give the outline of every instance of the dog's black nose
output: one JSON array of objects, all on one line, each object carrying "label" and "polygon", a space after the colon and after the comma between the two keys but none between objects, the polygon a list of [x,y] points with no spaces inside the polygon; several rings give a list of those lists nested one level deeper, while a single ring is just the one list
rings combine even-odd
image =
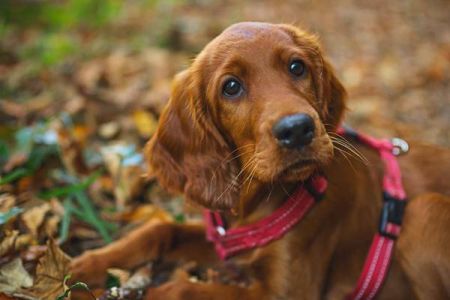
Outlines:
[{"label": "dog's black nose", "polygon": [[310,144],[314,136],[315,126],[314,121],[310,115],[304,114],[295,114],[284,117],[280,120],[273,126],[272,131],[274,136],[278,141],[281,146],[288,148],[300,148]]}]

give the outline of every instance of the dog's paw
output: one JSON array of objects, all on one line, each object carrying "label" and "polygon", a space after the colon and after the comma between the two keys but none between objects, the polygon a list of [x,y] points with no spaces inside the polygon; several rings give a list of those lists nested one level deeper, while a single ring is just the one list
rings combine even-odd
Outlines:
[{"label": "dog's paw", "polygon": [[71,262],[69,266],[69,272],[71,275],[70,282],[83,282],[91,286],[100,286],[104,285],[107,275],[107,270],[108,266],[105,260],[99,255],[94,251],[87,251],[80,256],[74,258]]}]

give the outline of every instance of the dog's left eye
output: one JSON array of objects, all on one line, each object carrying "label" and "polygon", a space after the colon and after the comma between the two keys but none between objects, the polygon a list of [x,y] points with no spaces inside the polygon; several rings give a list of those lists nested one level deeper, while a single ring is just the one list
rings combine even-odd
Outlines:
[{"label": "dog's left eye", "polygon": [[231,78],[224,83],[222,89],[222,94],[227,97],[230,98],[235,98],[241,95],[243,89],[241,84],[237,79]]},{"label": "dog's left eye", "polygon": [[299,77],[303,76],[306,72],[306,67],[303,61],[299,60],[293,60],[289,65],[289,72],[294,75],[294,76]]}]

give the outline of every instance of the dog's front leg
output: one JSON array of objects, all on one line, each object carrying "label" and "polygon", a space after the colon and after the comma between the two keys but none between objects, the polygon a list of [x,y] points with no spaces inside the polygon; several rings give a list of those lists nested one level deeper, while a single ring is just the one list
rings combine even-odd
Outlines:
[{"label": "dog's front leg", "polygon": [[151,260],[163,257],[170,260],[193,260],[200,263],[204,262],[213,261],[215,258],[214,247],[205,240],[204,229],[203,225],[197,224],[180,224],[156,221],[150,221],[109,245],[99,249],[91,250],[87,251],[73,260],[70,267],[72,276],[72,280],[78,280],[94,286],[104,285],[106,277],[106,270],[109,268],[120,268],[129,269]]}]

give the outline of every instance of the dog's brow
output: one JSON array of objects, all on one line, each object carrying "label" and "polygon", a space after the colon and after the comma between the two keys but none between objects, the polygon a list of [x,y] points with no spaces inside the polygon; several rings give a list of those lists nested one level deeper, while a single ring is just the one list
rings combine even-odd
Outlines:
[{"label": "dog's brow", "polygon": [[245,62],[242,57],[233,57],[233,58],[226,60],[223,64],[223,65],[222,69],[224,73],[232,73],[233,75],[240,76],[244,76],[248,71],[248,66]]}]

